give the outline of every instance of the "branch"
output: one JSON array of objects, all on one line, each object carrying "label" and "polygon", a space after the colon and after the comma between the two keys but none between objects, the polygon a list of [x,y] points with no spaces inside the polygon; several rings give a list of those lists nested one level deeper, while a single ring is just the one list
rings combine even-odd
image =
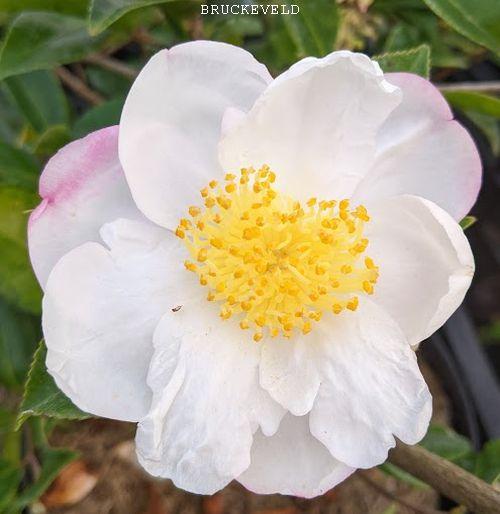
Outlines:
[{"label": "branch", "polygon": [[129,66],[116,59],[98,54],[91,54],[84,59],[86,63],[94,64],[108,70],[123,76],[130,79],[135,79],[139,72],[136,69]]},{"label": "branch", "polygon": [[408,509],[413,511],[418,514],[443,514],[443,511],[416,506],[386,489],[375,481],[369,475],[366,471],[358,471],[356,476],[366,482],[380,494],[393,501],[398,503],[404,507]]},{"label": "branch", "polygon": [[468,82],[444,84],[445,83],[436,83],[435,85],[440,91],[445,92],[465,91],[476,92],[488,92],[492,93],[496,92],[500,92],[500,81],[486,81],[484,82]]},{"label": "branch", "polygon": [[454,464],[436,455],[417,445],[411,446],[398,442],[396,447],[390,452],[388,460],[397,466],[430,485],[441,494],[465,506],[476,514],[500,514],[500,491]]},{"label": "branch", "polygon": [[62,82],[79,96],[93,106],[101,104],[105,99],[98,93],[89,88],[83,81],[64,67],[60,67],[56,69],[56,73]]}]

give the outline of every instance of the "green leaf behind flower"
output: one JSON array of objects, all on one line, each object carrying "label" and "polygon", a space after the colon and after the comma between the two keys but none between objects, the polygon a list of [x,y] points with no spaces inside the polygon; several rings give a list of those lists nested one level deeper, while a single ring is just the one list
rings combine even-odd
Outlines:
[{"label": "green leaf behind flower", "polygon": [[82,58],[93,50],[97,41],[91,38],[86,29],[86,24],[83,19],[52,12],[22,12],[11,23],[6,33],[0,53],[0,79],[35,70],[46,69],[76,61]]},{"label": "green leaf behind flower", "polygon": [[415,48],[403,51],[392,52],[379,55],[373,57],[380,65],[384,72],[407,72],[416,74],[428,79],[430,74],[430,48],[426,43]]},{"label": "green leaf behind flower", "polygon": [[473,41],[490,49],[498,55],[500,55],[500,11],[497,0],[424,0],[428,7],[438,16],[444,20],[455,30]]},{"label": "green leaf behind flower", "polygon": [[59,419],[85,419],[91,416],[82,411],[72,403],[70,399],[57,387],[52,376],[48,373],[45,363],[47,351],[45,344],[42,340],[34,356],[25,386],[24,393],[18,416],[17,425],[18,429],[23,424],[25,420],[31,416],[39,416],[43,415]]}]

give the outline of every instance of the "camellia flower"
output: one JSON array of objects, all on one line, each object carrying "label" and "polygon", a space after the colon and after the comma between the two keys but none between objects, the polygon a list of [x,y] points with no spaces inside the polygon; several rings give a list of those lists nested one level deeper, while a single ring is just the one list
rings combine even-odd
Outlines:
[{"label": "camellia flower", "polygon": [[211,494],[235,479],[256,493],[281,493],[309,497],[323,493],[358,469],[383,463],[396,438],[413,445],[426,433],[431,413],[431,397],[416,363],[415,346],[442,325],[462,301],[474,271],[473,255],[458,222],[470,209],[479,191],[481,167],[471,136],[456,122],[442,96],[427,80],[408,73],[385,74],[366,56],[343,51],[300,61],[276,79],[246,51],[223,43],[196,41],[159,52],[145,66],[128,94],[119,126],[100,130],[63,148],[47,164],[40,181],[41,205],[30,215],[29,246],[34,269],[44,290],[43,328],[48,350],[47,367],[59,387],[84,411],[109,418],[139,422],[136,443],[140,462],[151,474],[172,479],[176,485],[195,493]]}]

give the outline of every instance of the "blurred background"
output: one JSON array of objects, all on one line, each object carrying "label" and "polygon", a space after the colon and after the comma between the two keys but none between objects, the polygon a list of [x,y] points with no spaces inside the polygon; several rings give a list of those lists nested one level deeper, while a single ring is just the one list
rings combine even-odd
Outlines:
[{"label": "blurred background", "polygon": [[201,5],[248,4],[252,1],[146,0],[0,0],[0,313],[0,512],[112,514],[232,513],[261,514],[334,513],[359,514],[434,513],[441,511],[463,514],[466,510],[437,495],[432,489],[390,464],[355,474],[331,492],[316,500],[299,500],[284,496],[257,496],[234,484],[212,497],[202,497],[178,491],[171,483],[146,477],[135,461],[133,443],[134,425],[86,417],[59,392],[45,370],[40,321],[42,293],[32,273],[26,248],[26,224],[29,213],[38,203],[37,180],[46,160],[65,144],[100,128],[118,123],[123,102],[137,72],[155,51],[189,40],[207,38],[247,47],[275,76],[302,57],[325,55],[335,49],[350,49],[376,56],[385,71],[409,71],[430,77],[448,99],[458,119],[469,129],[479,147],[484,167],[484,186],[470,217],[462,221],[476,257],[477,273],[464,305],[440,332],[422,344],[418,358],[434,397],[434,420],[423,445],[490,482],[500,484],[500,398],[497,381],[500,364],[500,169],[500,4],[499,0],[284,0],[271,3],[299,5],[299,15],[201,15]]}]

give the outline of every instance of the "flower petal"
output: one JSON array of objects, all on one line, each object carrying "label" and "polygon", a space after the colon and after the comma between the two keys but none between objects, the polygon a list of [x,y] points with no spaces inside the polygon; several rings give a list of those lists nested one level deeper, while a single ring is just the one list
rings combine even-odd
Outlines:
[{"label": "flower petal", "polygon": [[374,304],[362,299],[356,313],[343,313],[329,322],[330,337],[322,342],[323,358],[321,363],[322,381],[316,400],[310,414],[311,433],[324,444],[335,458],[352,467],[368,468],[380,464],[387,458],[388,450],[395,445],[394,435],[407,444],[415,444],[425,435],[431,415],[432,405],[430,394],[418,367],[415,355],[398,326],[388,315]]},{"label": "flower petal", "polygon": [[397,109],[391,114],[382,127],[378,136],[376,161],[353,195],[353,199],[360,202],[376,200],[402,194],[418,195],[432,201],[448,212],[458,221],[466,215],[476,200],[481,182],[481,161],[475,145],[467,130],[451,118],[452,114],[443,96],[430,82],[416,75],[405,73],[387,74],[386,79],[403,91],[403,100]]},{"label": "flower petal", "polygon": [[152,352],[152,337],[155,327],[163,313],[183,302],[190,293],[189,283],[183,279],[187,274],[177,269],[182,266],[182,248],[172,234],[147,222],[118,220],[103,227],[101,234],[110,250],[95,242],[84,243],[61,258],[50,274],[43,303],[43,330],[48,350],[47,367],[61,389],[84,411],[106,417],[130,421],[136,421],[146,414],[150,403],[150,392],[146,383],[146,375]]},{"label": "flower petal", "polygon": [[267,437],[260,431],[255,434],[251,452],[251,465],[237,480],[243,484],[246,488],[258,494],[270,494],[277,493],[309,498],[323,494],[353,473],[355,469],[345,465],[332,457],[327,448],[311,435],[309,427],[309,416],[298,417],[287,414],[282,421],[278,430],[274,435]]},{"label": "flower petal", "polygon": [[150,412],[140,423],[137,435],[137,449],[140,462],[150,474],[172,479],[177,486],[197,494],[212,494],[241,474],[250,465],[250,450],[254,433],[260,426],[266,435],[276,432],[284,412],[258,385],[259,345],[252,344],[236,324],[223,322],[217,317],[217,307],[201,299],[183,306],[178,312],[165,314],[156,330],[154,338],[155,352],[147,380],[153,392],[153,401]]},{"label": "flower petal", "polygon": [[326,197],[343,197],[349,195],[372,163],[375,153],[376,132],[401,99],[399,90],[385,81],[379,66],[364,55],[347,52],[335,52],[321,59],[308,58],[298,63],[276,79],[263,94],[249,113],[245,122],[241,123],[221,141],[219,154],[223,168],[228,171],[250,166],[257,167],[267,163],[278,175],[280,189],[300,199],[320,193]]},{"label": "flower petal", "polygon": [[369,208],[371,219],[364,230],[370,242],[367,251],[380,268],[380,276],[375,288],[373,300],[385,309],[399,325],[412,345],[419,343],[441,327],[462,302],[474,274],[474,259],[468,242],[461,228],[448,213],[433,203],[418,197],[403,195],[378,202]]},{"label": "flower petal", "polygon": [[142,215],[135,206],[118,159],[118,126],[100,130],[67,145],[49,160],[40,178],[40,186],[39,191],[43,201],[32,213],[29,220],[28,239],[31,260],[36,275],[42,287],[45,287],[48,276],[56,262],[67,252],[85,242],[92,241],[99,241],[99,229],[105,223],[121,217],[132,219],[143,219]]},{"label": "flower petal", "polygon": [[120,158],[135,201],[144,214],[157,223],[174,229],[185,208],[199,199],[199,190],[220,171],[217,156],[217,144],[220,136],[223,114],[229,106],[247,112],[271,79],[267,69],[243,49],[222,43],[206,41],[195,41],[176,46],[169,50],[162,50],[151,58],[134,83],[128,96],[122,114],[120,125]]}]

